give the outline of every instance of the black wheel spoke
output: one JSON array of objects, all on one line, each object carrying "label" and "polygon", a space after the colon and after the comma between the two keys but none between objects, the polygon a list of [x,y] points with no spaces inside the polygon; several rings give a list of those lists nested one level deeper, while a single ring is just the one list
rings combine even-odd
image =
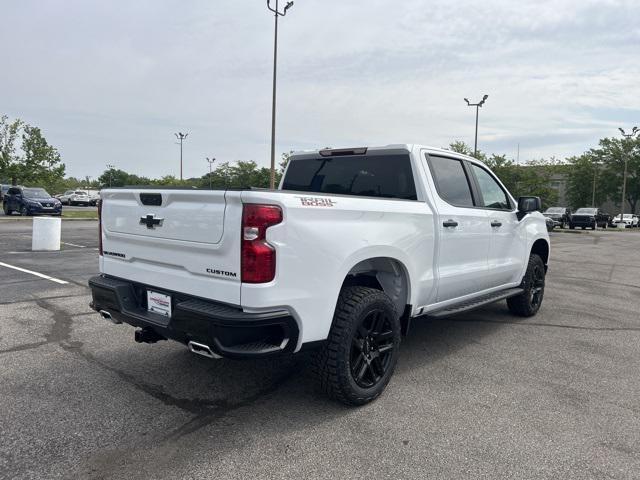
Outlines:
[{"label": "black wheel spoke", "polygon": [[373,374],[376,381],[385,374],[385,369],[381,360],[380,356],[377,356],[371,360],[371,369]]},{"label": "black wheel spoke", "polygon": [[374,385],[379,380],[382,375],[383,374],[378,374],[377,369],[374,365],[373,361],[371,361],[368,365],[368,370],[369,370],[372,382]]},{"label": "black wheel spoke", "polygon": [[369,364],[365,358],[364,355],[360,355],[360,356],[354,369],[355,378],[357,382],[362,382],[364,376],[366,372],[369,368]]}]

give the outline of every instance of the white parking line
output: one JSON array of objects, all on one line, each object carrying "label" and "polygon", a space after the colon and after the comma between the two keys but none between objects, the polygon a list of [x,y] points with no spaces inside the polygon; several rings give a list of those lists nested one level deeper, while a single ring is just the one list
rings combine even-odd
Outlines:
[{"label": "white parking line", "polygon": [[29,270],[19,267],[0,262],[0,266],[16,270],[30,274],[61,284],[68,284],[68,282],[63,280],[58,279],[50,276]]},{"label": "white parking line", "polygon": [[75,244],[67,242],[61,242],[62,244],[71,246],[81,248],[86,248],[86,246],[80,245]]}]

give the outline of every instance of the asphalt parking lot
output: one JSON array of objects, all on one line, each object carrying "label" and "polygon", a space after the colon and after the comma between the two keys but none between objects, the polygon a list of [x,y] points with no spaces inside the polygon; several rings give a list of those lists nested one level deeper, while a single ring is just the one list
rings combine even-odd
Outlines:
[{"label": "asphalt parking lot", "polygon": [[64,284],[0,265],[0,478],[144,478],[155,479],[224,478],[490,478],[638,478],[640,459],[640,232],[608,232],[552,233],[552,255],[543,308],[534,319],[510,317],[504,302],[448,320],[416,320],[403,344],[398,368],[384,396],[363,408],[346,408],[316,393],[305,356],[265,361],[210,360],[192,355],[179,343],[135,344],[132,327],[108,323],[90,310],[86,280],[98,270],[96,221],[63,221],[62,252],[30,253],[30,221],[0,221],[0,262],[50,276]]}]

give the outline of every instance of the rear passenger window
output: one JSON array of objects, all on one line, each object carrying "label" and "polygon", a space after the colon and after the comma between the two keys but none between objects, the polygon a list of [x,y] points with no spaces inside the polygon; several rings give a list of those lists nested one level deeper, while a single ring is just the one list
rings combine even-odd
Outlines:
[{"label": "rear passenger window", "polygon": [[470,207],[474,206],[470,185],[462,164],[460,160],[443,157],[433,156],[429,156],[429,164],[439,196],[444,200],[455,206]]},{"label": "rear passenger window", "polygon": [[482,195],[484,207],[495,209],[510,209],[510,203],[506,193],[493,177],[484,169],[472,163],[472,168],[477,180],[481,195]]}]

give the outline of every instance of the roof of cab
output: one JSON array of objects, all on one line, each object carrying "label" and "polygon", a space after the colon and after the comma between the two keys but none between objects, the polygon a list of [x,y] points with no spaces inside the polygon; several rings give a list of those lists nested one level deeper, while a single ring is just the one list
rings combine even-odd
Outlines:
[{"label": "roof of cab", "polygon": [[389,145],[379,146],[341,147],[312,150],[293,151],[291,156],[298,159],[303,158],[317,157],[324,151],[332,150],[341,151],[366,149],[366,154],[373,154],[410,152],[418,150],[425,150],[430,153],[438,154],[444,154],[477,163],[483,163],[473,157],[441,148],[418,144],[387,144]]}]

